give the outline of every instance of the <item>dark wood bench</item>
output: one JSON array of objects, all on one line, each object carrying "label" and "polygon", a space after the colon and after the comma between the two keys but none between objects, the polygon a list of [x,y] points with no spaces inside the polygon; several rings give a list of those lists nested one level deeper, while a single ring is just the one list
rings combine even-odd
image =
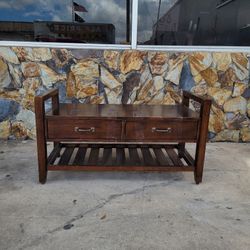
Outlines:
[{"label": "dark wood bench", "polygon": [[[37,136],[37,144],[39,175],[39,182],[46,183],[47,171],[65,170],[98,171],[160,171],[193,171],[196,184],[200,183],[202,178],[211,102],[209,98],[199,97],[188,92],[184,91],[182,104],[178,105],[105,105],[79,104],[59,104],[58,90],[54,89],[43,95],[35,97],[35,105]],[[195,158],[191,156],[185,148],[185,142],[196,142]],[[200,104],[200,113],[194,112],[189,107],[190,98]],[[52,98],[52,111],[45,113],[45,101]],[[54,147],[51,153],[47,156],[47,142],[54,142]]]}]

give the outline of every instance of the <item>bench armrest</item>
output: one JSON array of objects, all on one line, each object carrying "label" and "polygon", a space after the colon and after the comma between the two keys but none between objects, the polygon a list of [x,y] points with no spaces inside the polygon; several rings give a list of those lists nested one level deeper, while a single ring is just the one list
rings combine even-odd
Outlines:
[{"label": "bench armrest", "polygon": [[192,93],[187,91],[183,90],[183,100],[188,99],[188,100],[191,99],[202,104],[205,102],[207,102],[211,103],[211,98],[209,97],[203,97]]},{"label": "bench armrest", "polygon": [[43,115],[45,113],[44,109],[44,105],[45,101],[51,98],[52,100],[52,111],[55,115],[59,113],[59,93],[58,89],[53,89],[41,95],[35,96],[34,100],[35,108],[36,113],[38,110],[42,111]]}]

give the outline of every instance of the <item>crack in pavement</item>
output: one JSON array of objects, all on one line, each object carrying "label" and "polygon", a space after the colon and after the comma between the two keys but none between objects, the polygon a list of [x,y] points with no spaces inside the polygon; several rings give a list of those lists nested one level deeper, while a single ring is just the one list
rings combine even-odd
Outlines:
[{"label": "crack in pavement", "polygon": [[69,220],[62,225],[57,227],[52,230],[49,230],[45,235],[38,237],[30,242],[29,244],[26,244],[21,247],[19,247],[19,250],[22,250],[30,247],[39,245],[42,240],[44,240],[50,236],[50,235],[64,230],[65,225],[71,224],[82,219],[87,215],[98,210],[102,208],[109,203],[118,198],[128,195],[138,194],[139,193],[144,192],[145,189],[161,187],[165,187],[174,182],[177,179],[172,179],[174,180],[169,180],[166,182],[156,184],[146,185],[145,185],[141,187],[127,192],[116,194],[111,195],[105,200],[101,203],[90,209],[80,214]]}]

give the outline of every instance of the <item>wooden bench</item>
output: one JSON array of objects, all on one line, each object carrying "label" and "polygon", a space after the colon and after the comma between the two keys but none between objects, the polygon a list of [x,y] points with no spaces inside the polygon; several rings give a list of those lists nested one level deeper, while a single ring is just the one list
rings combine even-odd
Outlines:
[{"label": "wooden bench", "polygon": [[[58,90],[54,89],[43,95],[35,97],[35,105],[39,175],[39,183],[46,183],[47,171],[64,171],[68,170],[95,171],[156,171],[160,172],[171,171],[193,171],[196,184],[200,183],[202,178],[211,102],[209,98],[199,97],[183,90],[183,102],[179,105],[117,105],[67,104],[59,104]],[[191,156],[185,148],[185,142],[196,142],[195,158]],[[192,99],[200,104],[200,113],[194,112],[189,107],[189,99]],[[45,113],[45,101],[52,98],[52,111]],[[47,156],[47,142],[54,142],[54,147],[51,153]]]}]

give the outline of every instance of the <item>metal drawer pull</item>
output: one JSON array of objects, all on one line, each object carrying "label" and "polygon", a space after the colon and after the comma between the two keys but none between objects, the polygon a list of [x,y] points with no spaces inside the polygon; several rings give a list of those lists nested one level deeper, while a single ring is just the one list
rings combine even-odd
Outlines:
[{"label": "metal drawer pull", "polygon": [[89,132],[94,133],[95,132],[95,128],[93,127],[87,128],[89,129],[84,129],[77,127],[75,127],[74,130],[76,132]]},{"label": "metal drawer pull", "polygon": [[152,132],[166,133],[171,133],[172,132],[172,128],[160,129],[159,129],[155,127],[153,127],[152,130]]}]

